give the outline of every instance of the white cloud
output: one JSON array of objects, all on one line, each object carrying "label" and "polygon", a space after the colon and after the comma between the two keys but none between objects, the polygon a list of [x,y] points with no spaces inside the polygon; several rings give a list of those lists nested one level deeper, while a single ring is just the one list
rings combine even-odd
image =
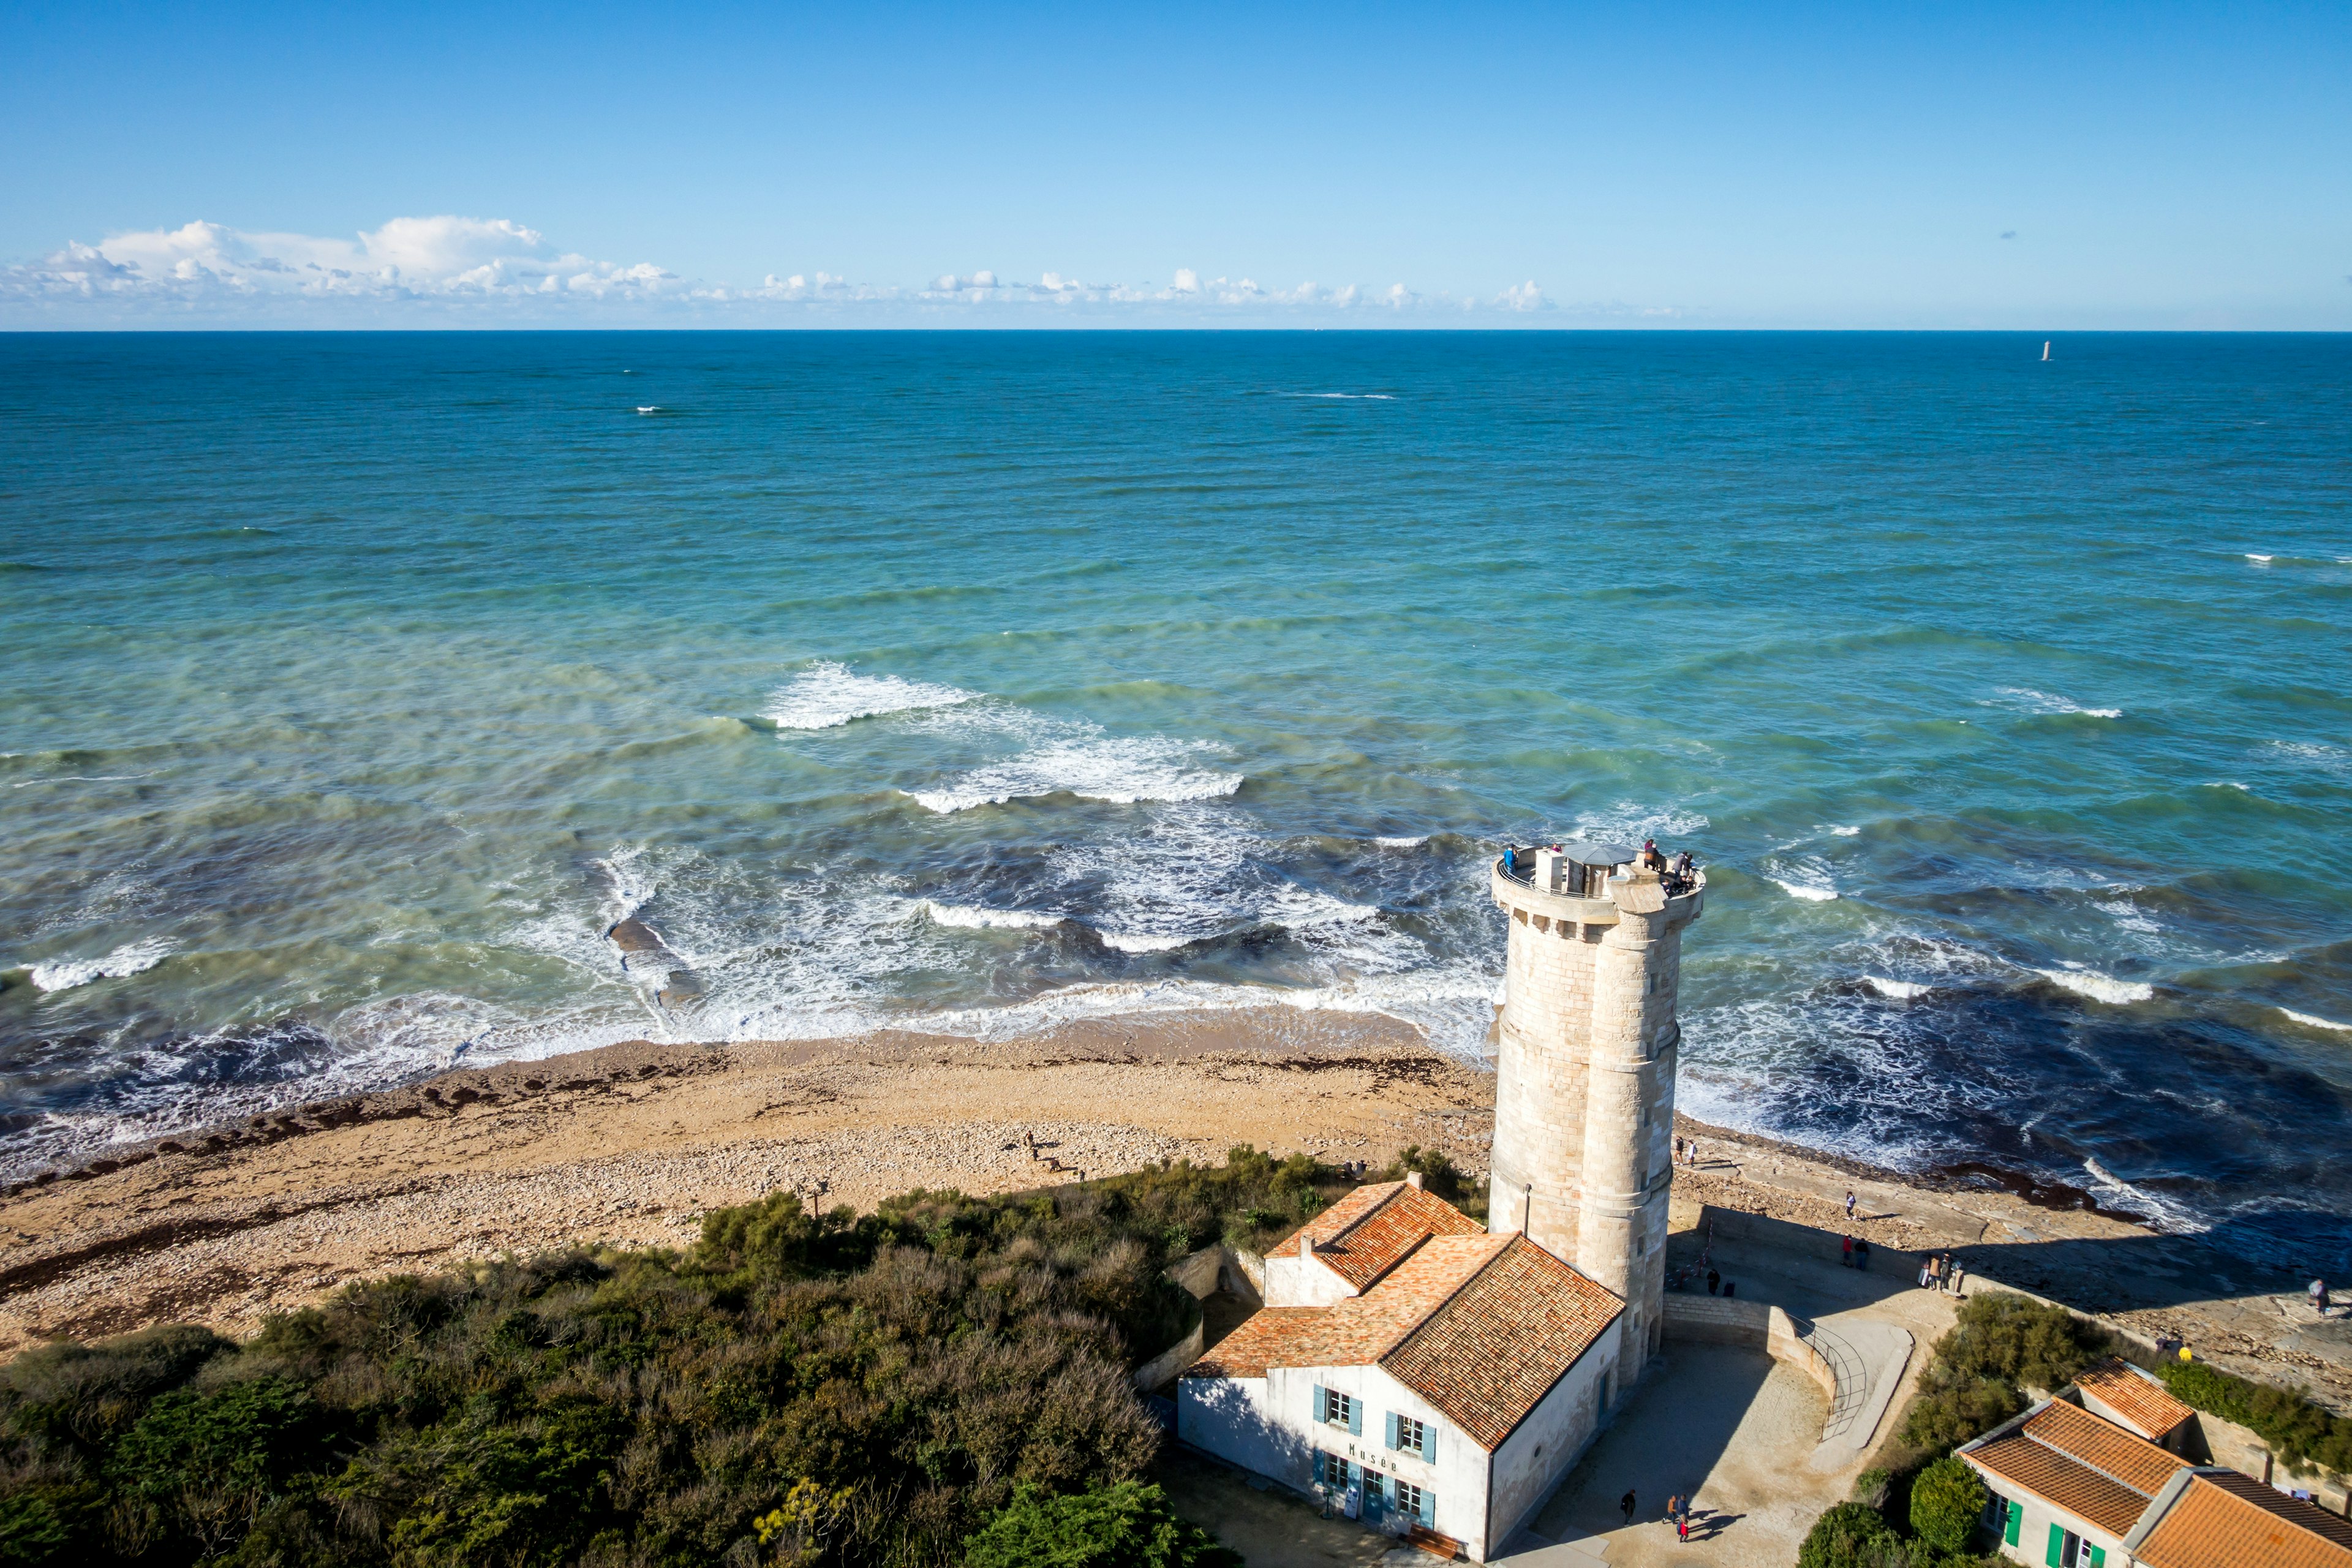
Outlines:
[{"label": "white cloud", "polygon": [[[1274,322],[1314,315],[1388,321],[1501,310],[1507,318],[1559,310],[1532,280],[1490,296],[1422,295],[1400,281],[1383,289],[1355,283],[1269,289],[1249,277],[1206,277],[1193,267],[1176,268],[1167,287],[1093,282],[1053,270],[1031,283],[1008,282],[992,268],[940,273],[913,288],[856,283],[825,271],[767,273],[755,287],[693,281],[653,261],[608,261],[562,249],[540,231],[516,221],[445,216],[399,217],[344,237],[239,229],[204,220],[112,236],[94,245],[73,241],[39,260],[0,268],[0,325],[275,324],[286,325],[689,321],[789,322],[799,320],[915,325],[1019,321],[1051,308],[1056,320]],[[1633,316],[1636,307],[1576,307],[1562,315]]]}]

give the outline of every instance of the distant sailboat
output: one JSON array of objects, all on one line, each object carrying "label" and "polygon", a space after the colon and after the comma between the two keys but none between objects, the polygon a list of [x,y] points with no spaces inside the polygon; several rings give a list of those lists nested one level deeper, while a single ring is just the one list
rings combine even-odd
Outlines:
[{"label": "distant sailboat", "polygon": [[2045,341],[2041,363],[2049,363],[2051,359],[2051,344],[2050,341]]}]

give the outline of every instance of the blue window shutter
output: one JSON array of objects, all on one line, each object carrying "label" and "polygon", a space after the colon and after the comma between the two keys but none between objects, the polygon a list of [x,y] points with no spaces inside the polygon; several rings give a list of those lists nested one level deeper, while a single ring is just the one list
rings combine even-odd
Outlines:
[{"label": "blue window shutter", "polygon": [[2054,1522],[2050,1526],[2046,1556],[2047,1568],[2063,1568],[2063,1563],[2065,1531],[2062,1524]]},{"label": "blue window shutter", "polygon": [[1350,1399],[1348,1406],[1349,1423],[1348,1428],[1351,1436],[1360,1436],[1362,1427],[1362,1406],[1360,1399]]},{"label": "blue window shutter", "polygon": [[1421,1458],[1434,1465],[1436,1458],[1436,1428],[1434,1425],[1424,1423],[1422,1428],[1420,1451]]},{"label": "blue window shutter", "polygon": [[1385,1447],[1394,1450],[1400,1447],[1400,1419],[1398,1414],[1392,1411],[1386,1414],[1385,1420]]},{"label": "blue window shutter", "polygon": [[1420,1493],[1420,1504],[1416,1518],[1421,1524],[1431,1529],[1434,1528],[1434,1493],[1425,1489]]},{"label": "blue window shutter", "polygon": [[1310,1420],[1315,1423],[1322,1423],[1326,1418],[1326,1413],[1328,1405],[1326,1389],[1321,1385],[1314,1385],[1312,1397],[1313,1401]]}]

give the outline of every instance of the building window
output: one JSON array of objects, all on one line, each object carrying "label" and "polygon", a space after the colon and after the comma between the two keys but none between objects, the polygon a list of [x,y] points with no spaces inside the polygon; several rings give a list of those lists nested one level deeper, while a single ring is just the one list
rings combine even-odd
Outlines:
[{"label": "building window", "polygon": [[1324,1405],[1320,1418],[1327,1424],[1354,1429],[1355,1426],[1354,1401],[1352,1396],[1338,1390],[1325,1389],[1324,1394]]},{"label": "building window", "polygon": [[1420,1487],[1400,1479],[1394,1482],[1394,1509],[1425,1526],[1433,1526],[1433,1495]]},{"label": "building window", "polygon": [[1399,1415],[1396,1421],[1396,1434],[1392,1447],[1412,1451],[1424,1458],[1428,1458],[1429,1448],[1428,1445],[1429,1434],[1426,1425],[1419,1419]]},{"label": "building window", "polygon": [[1349,1483],[1349,1463],[1338,1456],[1318,1451],[1315,1457],[1315,1480],[1333,1491],[1344,1491]]}]

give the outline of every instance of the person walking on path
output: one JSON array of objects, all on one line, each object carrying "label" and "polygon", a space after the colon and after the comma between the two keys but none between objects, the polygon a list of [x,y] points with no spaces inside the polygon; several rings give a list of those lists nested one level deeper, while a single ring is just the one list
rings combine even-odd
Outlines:
[{"label": "person walking on path", "polygon": [[1854,1257],[1854,1244],[1851,1234],[1842,1235],[1842,1251],[1841,1258],[1842,1267],[1849,1268],[1853,1268]]},{"label": "person walking on path", "polygon": [[1854,1247],[1855,1268],[1861,1271],[1868,1271],[1871,1251],[1870,1245],[1865,1237],[1856,1241]]},{"label": "person walking on path", "polygon": [[2328,1289],[2323,1279],[2315,1278],[2309,1284],[2309,1293],[2311,1301],[2316,1315],[2323,1319],[2326,1318],[2330,1300]]},{"label": "person walking on path", "polygon": [[1957,1298],[1960,1295],[1966,1273],[1965,1263],[1956,1258],[1952,1264],[1950,1289],[1951,1293]]},{"label": "person walking on path", "polygon": [[1671,1524],[1676,1522],[1680,1516],[1685,1501],[1678,1493],[1670,1497],[1666,1508],[1666,1521]]},{"label": "person walking on path", "polygon": [[1710,1295],[1717,1295],[1720,1293],[1721,1277],[1718,1270],[1710,1268],[1707,1276],[1707,1288]]},{"label": "person walking on path", "polygon": [[1855,1193],[1850,1189],[1846,1194],[1844,1199],[1844,1207],[1846,1217],[1851,1221],[1853,1217],[1857,1201]]},{"label": "person walking on path", "polygon": [[1630,1489],[1621,1500],[1619,1505],[1623,1515],[1626,1526],[1630,1527],[1638,1507],[1635,1492]]}]

